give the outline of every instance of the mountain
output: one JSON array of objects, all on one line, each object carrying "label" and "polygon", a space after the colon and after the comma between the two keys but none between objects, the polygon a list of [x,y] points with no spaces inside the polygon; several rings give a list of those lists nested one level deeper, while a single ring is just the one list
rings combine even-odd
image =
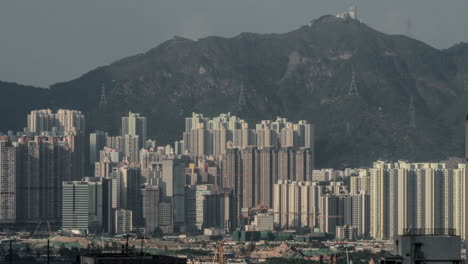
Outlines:
[{"label": "mountain", "polygon": [[22,130],[26,125],[27,121],[26,121],[28,113],[33,109],[38,109],[51,106],[47,96],[49,91],[46,89],[30,86],[21,85],[16,83],[4,82],[0,81],[0,92],[1,96],[0,109],[0,127],[0,131],[5,132],[9,130],[15,131]]},{"label": "mountain", "polygon": [[[377,159],[407,159],[413,161],[433,161],[463,155],[463,122],[467,107],[466,90],[468,86],[468,44],[459,44],[445,50],[438,50],[417,40],[400,35],[389,35],[379,32],[356,20],[324,16],[308,25],[284,34],[265,34],[243,33],[233,38],[209,37],[195,41],[179,37],[175,37],[148,51],[93,70],[72,81],[52,85],[49,90],[40,90],[34,104],[11,105],[9,109],[23,109],[15,114],[17,120],[25,120],[25,111],[41,106],[65,107],[83,110],[87,115],[87,127],[94,129],[105,129],[118,134],[120,117],[130,110],[147,115],[149,134],[163,144],[181,139],[185,117],[196,111],[211,116],[230,111],[250,121],[274,118],[279,115],[294,120],[308,120],[316,125],[316,160],[319,167],[367,166]],[[18,98],[34,90],[22,86],[5,92]],[[240,110],[237,105],[242,86],[246,103]],[[6,124],[2,123],[0,129],[22,128],[15,122]],[[108,103],[100,108],[99,103],[103,92],[102,85]]]}]

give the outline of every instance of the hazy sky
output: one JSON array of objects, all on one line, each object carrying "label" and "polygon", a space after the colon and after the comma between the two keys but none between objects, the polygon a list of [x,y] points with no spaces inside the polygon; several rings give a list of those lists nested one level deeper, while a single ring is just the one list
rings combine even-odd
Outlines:
[{"label": "hazy sky", "polygon": [[371,26],[386,33],[401,34],[406,33],[407,18],[411,18],[414,37],[438,48],[447,48],[462,41],[468,42],[468,0],[269,0],[27,0],[0,0],[0,80],[36,85],[45,87],[56,82],[71,80],[99,66],[108,64],[123,57],[143,52],[176,35],[188,37],[194,39],[210,35],[234,36],[242,32],[275,33],[287,32],[307,23],[311,20],[325,14],[333,14],[344,11],[354,3],[358,8],[358,16]]}]

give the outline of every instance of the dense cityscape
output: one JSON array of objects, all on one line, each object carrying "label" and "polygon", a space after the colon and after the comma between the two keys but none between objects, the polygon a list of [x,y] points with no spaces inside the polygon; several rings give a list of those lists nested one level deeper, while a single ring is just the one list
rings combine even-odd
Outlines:
[{"label": "dense cityscape", "polygon": [[[10,132],[0,137],[1,187],[0,214],[1,226],[7,236],[14,233],[15,240],[20,233],[31,239],[52,236],[125,238],[131,234],[133,238],[164,237],[177,240],[202,237],[202,241],[237,241],[241,242],[303,240],[317,239],[323,241],[355,241],[359,240],[388,241],[417,230],[422,235],[451,235],[466,240],[466,162],[420,163],[376,161],[370,168],[348,168],[344,170],[314,169],[314,126],[306,121],[291,122],[279,116],[276,120],[264,120],[254,126],[230,113],[211,118],[195,113],[186,118],[182,139],[172,145],[158,146],[156,140],[147,138],[147,118],[132,112],[122,118],[121,135],[110,136],[106,131],[95,131],[86,136],[85,117],[80,111],[60,109],[56,112],[48,109],[31,111],[27,118],[27,126],[22,132]],[[275,252],[250,252],[250,257],[266,258]],[[466,125],[468,136],[468,118]]]},{"label": "dense cityscape", "polygon": [[[0,132],[0,263],[72,263],[76,264],[151,263],[225,264],[230,263],[295,263],[299,264],[326,263],[467,263],[468,233],[468,116],[465,109],[468,80],[461,72],[444,75],[443,79],[456,78],[453,91],[443,90],[449,94],[461,87],[463,98],[451,108],[447,98],[441,108],[450,108],[433,121],[426,112],[438,112],[428,106],[444,96],[432,89],[443,84],[406,76],[398,81],[394,77],[417,64],[399,62],[394,58],[413,54],[397,54],[398,46],[408,39],[395,36],[391,48],[382,49],[377,65],[393,64],[397,70],[388,72],[392,81],[405,89],[404,97],[388,96],[393,103],[385,106],[368,104],[370,93],[363,80],[372,76],[355,62],[358,53],[345,45],[324,52],[328,55],[313,62],[295,50],[274,63],[284,63],[277,97],[249,97],[263,87],[254,85],[249,70],[250,91],[246,90],[243,79],[226,81],[216,77],[200,83],[215,90],[224,86],[237,89],[202,94],[210,89],[199,90],[200,97],[189,86],[190,100],[173,98],[185,92],[164,93],[154,105],[169,104],[157,110],[141,107],[131,96],[147,93],[159,96],[153,89],[162,87],[174,79],[188,79],[196,85],[188,74],[202,76],[221,67],[219,61],[210,66],[195,63],[194,69],[185,68],[180,71],[188,75],[171,75],[168,64],[149,64],[136,71],[140,74],[153,66],[165,69],[146,80],[142,74],[134,81],[123,72],[128,69],[105,74],[114,78],[122,74],[124,79],[99,81],[99,71],[89,73],[99,84],[99,92],[83,93],[91,109],[53,100],[68,92],[52,86],[49,94],[37,96],[47,98],[47,104],[24,105],[20,111],[5,102],[6,109],[21,115],[21,128],[5,121],[12,130]],[[291,95],[292,106],[276,98],[286,97],[296,83],[314,92],[319,83],[298,81],[307,67],[309,78],[343,80],[344,88],[319,95],[317,101],[326,111],[320,119],[297,118],[296,111],[313,111],[319,108],[294,108],[301,95]],[[338,31],[344,28],[380,35],[369,29],[358,16],[356,7],[352,6],[344,13],[320,17],[287,36],[287,40],[307,38],[307,34]],[[221,111],[208,103],[208,108],[196,107],[195,102],[218,96],[228,97],[231,111]],[[415,149],[422,144],[429,145],[434,138],[452,146],[443,150]],[[366,144],[391,149],[381,156],[373,149],[361,156],[362,148],[356,148],[367,138]],[[445,159],[416,160],[415,153],[425,151],[432,157],[438,150]],[[179,129],[175,135],[165,122],[154,124],[156,115],[172,120]],[[446,122],[437,133],[421,134],[431,128],[427,122]],[[171,43],[162,43],[162,47],[173,45],[187,46],[188,41],[175,36]],[[332,104],[346,113],[329,124],[327,119],[335,115]],[[322,166],[335,155],[342,166],[333,168]],[[204,50],[202,61],[212,59],[215,44]],[[431,77],[424,56],[420,55],[415,61],[423,62],[423,75]],[[362,124],[367,122],[388,123],[388,127],[372,125],[369,131]],[[397,138],[394,145],[388,147],[382,138],[390,136]],[[365,166],[359,166],[361,158],[371,155],[373,161]],[[311,37],[308,48],[319,50],[319,44]],[[467,67],[460,58],[450,69]],[[412,36],[412,22],[408,18],[406,36]],[[404,117],[391,106],[395,102],[404,110]],[[249,39],[249,32],[230,40]],[[330,125],[319,137],[317,131],[324,125]],[[449,115],[464,116],[463,121],[448,118]],[[447,150],[464,149],[464,156]],[[265,70],[268,66],[261,64],[251,67]],[[399,145],[417,140],[418,144],[407,146]],[[430,91],[430,96],[422,96],[424,87]],[[267,116],[252,113],[261,108]],[[416,112],[416,106],[423,108],[426,113]],[[156,55],[164,58],[162,50],[157,50]],[[194,53],[172,50],[168,53]],[[330,66],[337,61],[345,66]],[[130,62],[138,56],[120,61]],[[219,105],[227,103],[220,98]]]}]

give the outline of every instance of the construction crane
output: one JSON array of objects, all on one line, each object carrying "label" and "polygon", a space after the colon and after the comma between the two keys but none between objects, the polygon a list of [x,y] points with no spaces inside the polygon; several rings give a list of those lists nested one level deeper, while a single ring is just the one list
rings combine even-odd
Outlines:
[{"label": "construction crane", "polygon": [[213,258],[213,264],[226,264],[226,260],[224,254],[223,242],[222,241],[218,241],[216,250],[215,254]]}]

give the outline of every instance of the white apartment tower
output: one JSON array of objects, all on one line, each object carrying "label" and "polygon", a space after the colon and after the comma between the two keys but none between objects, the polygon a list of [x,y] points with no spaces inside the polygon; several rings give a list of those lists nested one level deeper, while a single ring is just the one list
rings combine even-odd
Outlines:
[{"label": "white apartment tower", "polygon": [[59,109],[57,113],[53,113],[51,109],[44,109],[42,110],[33,110],[28,116],[28,131],[36,134],[40,134],[44,132],[54,132],[58,135],[68,135],[76,131],[85,132],[85,118],[81,111],[73,110]]},{"label": "white apartment tower", "polygon": [[139,115],[141,114],[129,112],[128,117],[122,117],[122,136],[124,137],[127,135],[134,137],[138,136],[138,140],[139,146],[137,147],[138,149],[146,147],[145,145],[147,140],[147,121],[146,117],[143,117]]}]

